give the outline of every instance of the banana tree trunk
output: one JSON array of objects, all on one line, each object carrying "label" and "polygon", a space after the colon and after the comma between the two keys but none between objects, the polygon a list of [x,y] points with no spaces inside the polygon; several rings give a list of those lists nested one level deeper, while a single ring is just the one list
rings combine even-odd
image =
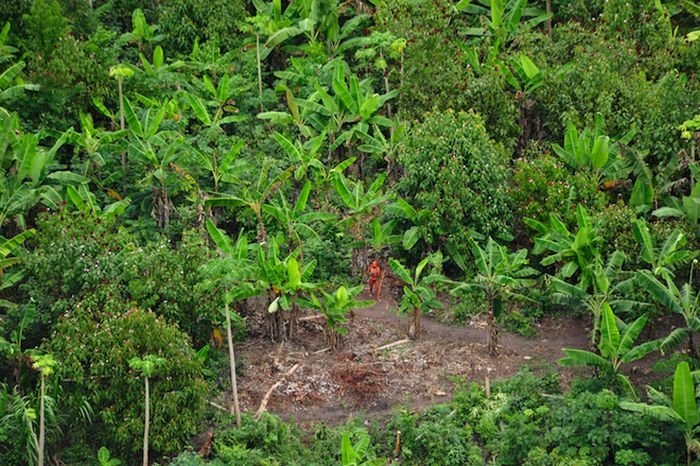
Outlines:
[{"label": "banana tree trunk", "polygon": [[421,314],[420,310],[416,308],[413,312],[410,325],[408,335],[409,333],[409,338],[414,339],[419,339],[421,332],[421,324],[420,320],[421,318]]},{"label": "banana tree trunk", "polygon": [[694,359],[698,359],[697,349],[694,340],[694,334],[693,336],[694,331],[691,329],[689,329],[689,337],[688,341],[689,345],[689,349],[690,353]]},{"label": "banana tree trunk", "polygon": [[241,420],[240,409],[237,390],[237,384],[236,369],[235,356],[233,344],[231,322],[228,303],[225,304],[227,335],[227,341],[229,356],[229,363],[230,369],[233,404],[230,412],[235,415],[237,426],[239,429],[241,425]]},{"label": "banana tree trunk", "polygon": [[40,390],[40,406],[39,427],[38,450],[38,466],[44,466],[44,457],[45,435],[45,377],[41,375]]},{"label": "banana tree trunk", "polygon": [[[124,101],[123,98],[123,78],[118,78],[117,83],[118,81],[119,108],[120,130],[124,131],[125,127]],[[127,165],[126,152],[127,151],[123,151],[121,155],[122,181],[122,195],[124,198],[127,194],[126,188],[127,180],[126,163]]]},{"label": "banana tree trunk", "polygon": [[260,112],[264,112],[262,97],[263,90],[262,89],[262,73],[261,64],[260,41],[260,37],[259,33],[256,33],[256,51],[258,83],[259,99],[260,108]]},{"label": "banana tree trunk", "polygon": [[498,334],[498,329],[496,324],[495,311],[495,298],[492,293],[489,293],[487,297],[488,312],[487,317],[487,350],[490,356],[497,356]]},{"label": "banana tree trunk", "polygon": [[298,321],[300,317],[300,310],[298,304],[294,303],[290,312],[289,320],[288,325],[288,338],[294,338],[297,332],[298,326]]},{"label": "banana tree trunk", "polygon": [[144,376],[145,388],[145,417],[144,426],[143,449],[143,466],[148,466],[149,456],[148,452],[149,448],[150,409],[150,397],[149,378]]}]

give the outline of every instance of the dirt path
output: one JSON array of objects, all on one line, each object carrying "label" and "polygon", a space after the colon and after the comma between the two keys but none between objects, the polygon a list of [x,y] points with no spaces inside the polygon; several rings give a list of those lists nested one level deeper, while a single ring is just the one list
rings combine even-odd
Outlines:
[{"label": "dirt path", "polygon": [[500,336],[498,358],[489,357],[485,350],[486,334],[485,321],[477,319],[465,325],[448,325],[428,316],[423,316],[421,340],[407,342],[385,350],[375,351],[378,347],[406,338],[407,319],[396,315],[394,301],[382,301],[369,309],[358,310],[338,353],[325,350],[322,320],[313,318],[302,321],[298,338],[282,345],[272,345],[267,338],[250,338],[236,350],[246,367],[239,379],[240,400],[244,411],[255,412],[268,389],[294,364],[300,365],[293,375],[279,385],[270,398],[268,410],[287,419],[294,419],[304,426],[323,421],[334,425],[346,421],[350,416],[359,414],[371,417],[382,417],[391,413],[398,406],[419,409],[433,403],[449,400],[453,392],[456,379],[484,383],[486,376],[491,380],[512,375],[524,364],[536,369],[553,364],[562,356],[561,347],[587,348],[588,332],[583,321],[575,319],[547,319],[540,324],[538,336],[530,339],[504,332]]}]

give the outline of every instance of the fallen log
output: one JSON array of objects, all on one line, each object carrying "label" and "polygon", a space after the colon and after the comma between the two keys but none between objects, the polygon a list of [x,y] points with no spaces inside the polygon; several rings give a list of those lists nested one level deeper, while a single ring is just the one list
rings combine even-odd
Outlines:
[{"label": "fallen log", "polygon": [[413,340],[409,339],[403,339],[382,346],[374,349],[376,350],[373,351],[378,351],[392,348],[409,342]]},{"label": "fallen log", "polygon": [[270,399],[273,392],[277,388],[289,377],[297,370],[300,364],[295,364],[285,373],[282,376],[277,382],[270,387],[263,398],[259,407],[256,412],[255,417],[257,422],[264,411],[266,411],[267,405]]}]

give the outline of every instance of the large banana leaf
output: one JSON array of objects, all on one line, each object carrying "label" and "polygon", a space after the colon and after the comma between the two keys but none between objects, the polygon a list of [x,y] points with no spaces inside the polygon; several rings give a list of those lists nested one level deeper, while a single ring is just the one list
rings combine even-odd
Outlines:
[{"label": "large banana leaf", "polygon": [[611,308],[608,303],[604,303],[602,309],[602,316],[600,330],[600,341],[598,346],[602,357],[609,359],[615,359],[618,357],[621,344],[620,343],[620,334],[616,324],[616,320]]},{"label": "large banana leaf", "polygon": [[597,367],[606,370],[612,369],[610,362],[604,358],[594,353],[585,350],[565,348],[561,350],[566,354],[566,357],[559,360],[558,363],[563,366],[588,366]]},{"label": "large banana leaf", "polygon": [[677,365],[674,378],[672,406],[674,411],[680,416],[688,427],[693,428],[698,422],[698,415],[697,404],[695,398],[695,389],[688,363],[684,361]]},{"label": "large banana leaf", "polygon": [[211,220],[207,218],[206,223],[206,227],[209,234],[212,239],[219,249],[221,249],[224,253],[228,254],[232,254],[234,252],[233,243],[229,236],[227,235],[215,225]]},{"label": "large banana leaf", "polygon": [[620,403],[620,408],[627,410],[637,412],[641,414],[649,416],[660,421],[682,423],[685,421],[674,410],[669,407],[660,405],[649,405],[647,404],[624,401]]},{"label": "large banana leaf", "polygon": [[675,312],[682,312],[682,309],[678,299],[677,289],[675,285],[670,281],[665,285],[660,282],[650,271],[644,270],[638,273],[636,277],[638,282],[645,290],[651,294],[654,299],[667,308]]},{"label": "large banana leaf", "polygon": [[626,326],[621,336],[619,347],[619,354],[624,355],[632,349],[634,343],[641,333],[647,322],[647,316],[642,316],[632,323]]},{"label": "large banana leaf", "polygon": [[390,259],[389,262],[390,267],[392,270],[404,283],[411,284],[413,283],[410,272],[402,263],[395,259]]}]

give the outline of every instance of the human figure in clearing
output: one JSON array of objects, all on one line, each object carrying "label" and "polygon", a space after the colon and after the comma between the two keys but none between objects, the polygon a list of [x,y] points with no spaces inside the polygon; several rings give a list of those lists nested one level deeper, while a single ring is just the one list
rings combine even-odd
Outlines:
[{"label": "human figure in clearing", "polygon": [[382,270],[377,261],[378,260],[373,260],[368,269],[369,281],[369,288],[370,296],[374,295],[376,300],[379,302],[381,301],[380,296],[382,281],[384,275]]}]

